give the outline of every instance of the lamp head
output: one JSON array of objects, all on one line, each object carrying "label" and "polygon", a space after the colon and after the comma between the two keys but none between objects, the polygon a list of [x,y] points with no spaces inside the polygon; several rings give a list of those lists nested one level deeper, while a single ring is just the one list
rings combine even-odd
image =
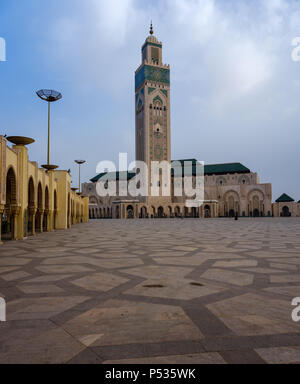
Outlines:
[{"label": "lamp head", "polygon": [[43,89],[36,92],[37,96],[43,100],[49,102],[54,102],[59,100],[62,98],[62,94],[56,91],[52,90]]},{"label": "lamp head", "polygon": [[84,160],[75,160],[76,163],[80,165],[84,164],[85,163],[87,162]]}]

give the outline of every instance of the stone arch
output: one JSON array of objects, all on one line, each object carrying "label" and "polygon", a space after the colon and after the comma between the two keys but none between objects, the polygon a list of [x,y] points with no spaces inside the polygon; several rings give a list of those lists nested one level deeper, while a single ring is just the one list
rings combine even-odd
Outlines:
[{"label": "stone arch", "polygon": [[48,186],[46,186],[45,191],[45,209],[48,210],[49,210],[49,191]]},{"label": "stone arch", "polygon": [[38,183],[37,196],[37,211],[35,219],[35,227],[37,232],[42,232],[43,228],[43,217],[44,211],[43,198],[43,194],[41,182]]},{"label": "stone arch", "polygon": [[34,182],[32,177],[30,177],[28,183],[28,197],[27,216],[27,235],[33,235],[34,233],[34,228],[33,223],[34,225],[34,218],[36,213],[35,198],[35,191]]},{"label": "stone arch", "polygon": [[43,230],[44,232],[48,231],[48,224],[49,208],[50,204],[49,199],[49,191],[48,186],[46,186],[45,191],[45,197],[44,204],[45,210],[44,208],[43,223]]},{"label": "stone arch", "polygon": [[291,215],[291,214],[290,210],[288,206],[284,206],[282,209],[280,216],[285,217],[290,217]]},{"label": "stone arch", "polygon": [[28,187],[28,208],[34,208],[35,206],[35,191],[34,182],[32,177],[29,178]]},{"label": "stone arch", "polygon": [[43,197],[42,186],[40,182],[39,181],[38,188],[38,199],[37,201],[38,205],[38,209],[41,209],[39,210],[43,209]]},{"label": "stone arch", "polygon": [[217,177],[216,181],[216,185],[221,186],[226,185],[227,183],[226,178],[224,176],[220,176],[218,177]]},{"label": "stone arch", "polygon": [[249,177],[245,175],[241,175],[238,180],[238,183],[244,185],[250,185],[250,181]]},{"label": "stone arch", "polygon": [[240,199],[239,195],[236,191],[232,190],[228,190],[224,195],[224,210],[225,216],[233,217],[237,215],[240,215]]},{"label": "stone arch", "polygon": [[164,216],[164,208],[161,206],[159,206],[158,209],[158,216],[159,218],[163,218]]},{"label": "stone arch", "polygon": [[12,206],[13,205],[17,205],[17,188],[16,175],[14,170],[13,167],[10,167],[7,172],[6,181],[6,205]]},{"label": "stone arch", "polygon": [[163,112],[164,103],[160,96],[158,94],[157,96],[153,98],[153,110],[154,116],[158,117],[162,117],[162,110]]},{"label": "stone arch", "polygon": [[211,206],[208,204],[207,203],[204,207],[204,217],[207,218],[211,218]]},{"label": "stone arch", "polygon": [[248,216],[255,217],[263,216],[264,214],[264,194],[261,190],[257,189],[254,189],[249,192],[247,197],[248,205]]},{"label": "stone arch", "polygon": [[16,175],[13,167],[10,167],[7,172],[6,177],[6,200],[4,212],[2,215],[2,219],[1,232],[3,240],[10,240],[14,239],[15,225],[16,223],[15,216],[17,212],[17,186]]},{"label": "stone arch", "polygon": [[128,205],[126,209],[127,217],[129,219],[133,219],[134,217],[134,207],[132,205]]}]

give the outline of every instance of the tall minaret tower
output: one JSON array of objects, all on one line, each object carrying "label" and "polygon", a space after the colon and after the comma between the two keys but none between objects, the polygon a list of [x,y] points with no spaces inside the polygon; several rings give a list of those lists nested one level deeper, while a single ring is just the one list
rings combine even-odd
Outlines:
[{"label": "tall minaret tower", "polygon": [[162,63],[162,43],[157,40],[153,33],[153,28],[151,22],[150,33],[142,47],[142,63],[135,73],[135,101],[136,123],[136,160],[140,160],[146,162],[150,170],[151,161],[171,161],[170,132],[170,66]]}]

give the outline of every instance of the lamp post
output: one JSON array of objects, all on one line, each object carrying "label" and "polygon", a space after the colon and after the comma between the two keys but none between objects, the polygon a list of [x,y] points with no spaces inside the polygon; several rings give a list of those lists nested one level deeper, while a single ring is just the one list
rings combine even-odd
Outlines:
[{"label": "lamp post", "polygon": [[81,165],[82,165],[87,162],[84,160],[75,160],[75,163],[77,163],[79,167],[79,193],[81,193],[81,184],[80,180],[81,172]]},{"label": "lamp post", "polygon": [[48,137],[47,158],[47,165],[43,165],[42,167],[48,170],[52,170],[58,168],[58,166],[50,165],[50,103],[60,100],[62,98],[62,94],[56,91],[43,89],[44,90],[37,91],[36,93],[38,97],[44,101],[48,101]]}]

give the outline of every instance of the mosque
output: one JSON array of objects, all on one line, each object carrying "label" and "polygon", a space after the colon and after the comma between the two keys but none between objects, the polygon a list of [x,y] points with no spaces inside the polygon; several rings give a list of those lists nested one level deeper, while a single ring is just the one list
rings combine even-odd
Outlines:
[{"label": "mosque", "polygon": [[[272,185],[268,183],[260,183],[258,175],[242,164],[238,163],[210,164],[204,166],[204,194],[202,202],[199,206],[189,207],[186,203],[188,197],[184,194],[179,197],[173,194],[176,179],[173,173],[169,173],[171,189],[170,196],[163,196],[160,190],[159,196],[153,196],[149,193],[147,197],[115,196],[100,196],[97,192],[97,183],[101,180],[115,178],[118,183],[125,178],[128,183],[136,178],[138,173],[134,170],[129,172],[102,173],[97,175],[82,186],[83,193],[90,198],[89,209],[90,218],[161,218],[190,217],[199,218],[232,217],[236,216],[247,217],[300,216],[300,204],[284,194],[272,205]],[[150,170],[152,162],[166,162],[170,165],[187,162],[192,163],[192,171],[190,175],[193,183],[195,177],[196,159],[182,159],[174,161],[171,157],[170,91],[170,66],[163,64],[163,46],[153,34],[153,28],[151,24],[150,33],[142,47],[142,61],[135,73],[135,123],[136,160],[145,162]],[[161,178],[157,183],[161,191],[163,185]],[[150,190],[151,182],[150,177],[147,185]]]}]

